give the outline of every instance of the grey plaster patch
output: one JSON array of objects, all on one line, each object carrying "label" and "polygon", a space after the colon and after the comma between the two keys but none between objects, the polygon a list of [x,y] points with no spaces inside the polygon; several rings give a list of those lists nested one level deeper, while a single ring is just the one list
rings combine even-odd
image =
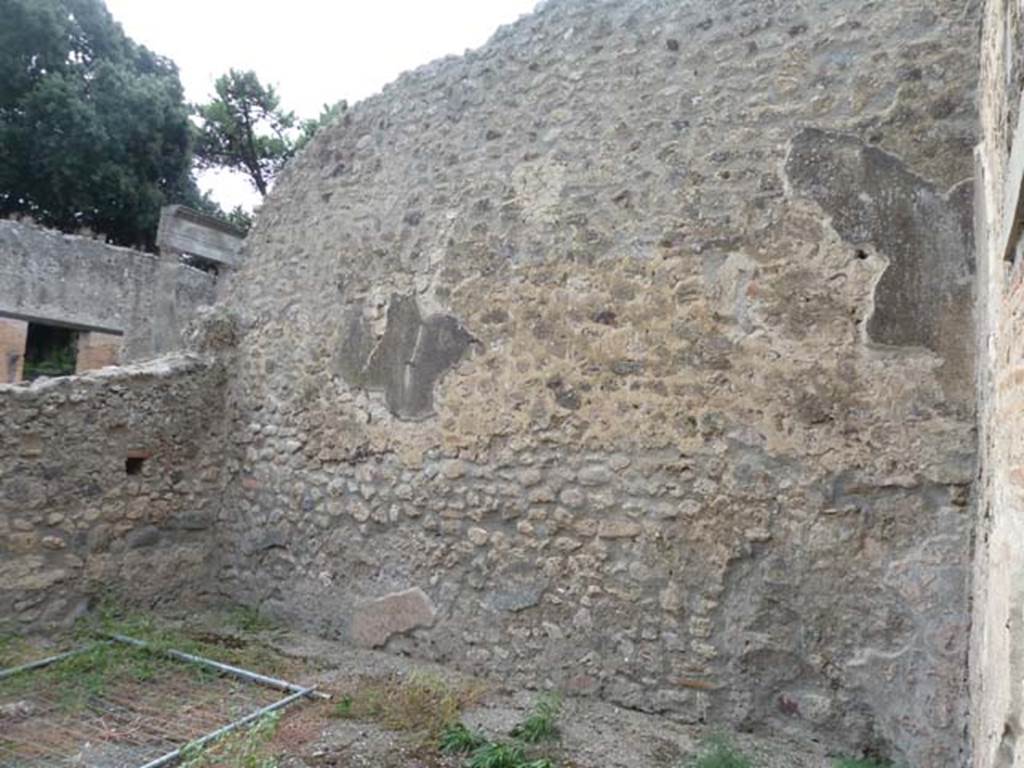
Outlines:
[{"label": "grey plaster patch", "polygon": [[435,384],[462,359],[473,339],[457,319],[449,315],[436,314],[423,318],[415,297],[392,295],[388,308],[386,328],[382,338],[376,340],[367,326],[361,304],[351,307],[345,314],[342,341],[335,359],[335,370],[351,385],[384,392],[388,408],[398,419],[417,420],[434,415],[433,393]]},{"label": "grey plaster patch", "polygon": [[351,638],[356,644],[366,647],[379,647],[385,645],[393,635],[402,634],[419,627],[430,627],[434,622],[436,611],[429,597],[418,586],[404,591],[391,593],[365,603],[356,607],[351,624]]},{"label": "grey plaster patch", "polygon": [[971,325],[971,285],[973,269],[973,195],[971,183],[960,183],[947,193],[909,169],[899,158],[850,135],[807,127],[794,137],[785,169],[795,194],[813,199],[830,217],[834,230],[851,245],[873,247],[890,262],[875,287],[874,311],[867,322],[867,334],[871,341],[887,345],[927,347],[943,356],[949,366],[961,374],[970,375],[970,335],[962,331]]}]

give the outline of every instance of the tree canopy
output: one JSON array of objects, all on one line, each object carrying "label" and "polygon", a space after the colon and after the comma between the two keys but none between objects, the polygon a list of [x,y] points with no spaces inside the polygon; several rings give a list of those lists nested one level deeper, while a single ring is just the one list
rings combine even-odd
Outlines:
[{"label": "tree canopy", "polygon": [[0,125],[0,215],[23,213],[46,225],[67,230],[88,227],[124,245],[152,246],[161,205],[176,201],[209,210],[193,179],[189,114],[175,64],[131,41],[99,0],[0,0]]},{"label": "tree canopy", "polygon": [[207,103],[194,107],[199,123],[195,152],[201,168],[225,168],[245,173],[259,194],[265,196],[273,179],[290,158],[309,140],[322,125],[348,109],[345,101],[324,107],[318,118],[298,121],[293,112],[285,111],[273,86],[262,84],[255,72],[232,70],[216,80],[214,97]]},{"label": "tree canopy", "polygon": [[27,215],[44,225],[68,231],[90,229],[121,245],[153,248],[161,206],[179,202],[248,228],[253,215],[239,208],[227,213],[199,192],[193,172],[197,168],[224,168],[245,173],[263,196],[282,167],[324,123],[346,110],[344,101],[326,107],[318,118],[301,121],[282,108],[274,87],[262,85],[254,72],[232,70],[217,80],[212,101],[194,107],[187,105],[175,63],[130,40],[100,0],[0,0],[0,183],[0,216]]}]

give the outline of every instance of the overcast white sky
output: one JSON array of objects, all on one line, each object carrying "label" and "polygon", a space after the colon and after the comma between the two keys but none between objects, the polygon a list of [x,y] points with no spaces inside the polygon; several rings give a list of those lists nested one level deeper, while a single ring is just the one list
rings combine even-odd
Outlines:
[{"label": "overcast white sky", "polygon": [[[178,63],[187,98],[194,102],[207,100],[215,78],[230,68],[255,70],[262,82],[276,86],[284,106],[304,118],[317,115],[324,104],[344,99],[352,104],[378,91],[400,73],[447,54],[458,54],[483,44],[497,27],[531,11],[538,0],[285,0],[106,0],[109,9],[131,38]],[[227,210],[240,203],[249,207],[260,199],[244,178],[230,174],[205,174],[199,181]]]}]

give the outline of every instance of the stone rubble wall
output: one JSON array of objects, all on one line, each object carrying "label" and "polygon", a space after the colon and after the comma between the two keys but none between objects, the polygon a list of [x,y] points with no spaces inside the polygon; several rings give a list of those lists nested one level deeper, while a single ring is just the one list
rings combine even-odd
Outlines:
[{"label": "stone rubble wall", "polygon": [[181,332],[199,308],[215,303],[218,285],[214,275],[189,267],[170,257],[163,257],[9,220],[0,220],[0,315],[117,333],[123,335],[122,363],[148,359],[182,349]]},{"label": "stone rubble wall", "polygon": [[979,441],[981,471],[976,494],[978,501],[971,657],[971,731],[974,767],[981,768],[1019,768],[1024,765],[1024,626],[1024,484],[1022,443],[1024,394],[1024,270],[1018,250],[1016,263],[1005,258],[1006,224],[1014,212],[1006,210],[1006,187],[1020,181],[1020,169],[1009,168],[1024,80],[1024,22],[1019,2],[1008,0],[988,0],[985,10],[979,95],[982,131],[977,152],[978,174],[978,280],[977,284]]},{"label": "stone rubble wall", "polygon": [[[109,593],[144,607],[163,605],[187,606],[201,603],[211,592],[215,538],[213,534],[221,493],[221,458],[224,367],[199,356],[180,356],[79,376],[40,380],[28,386],[0,385],[0,631],[45,630],[71,622],[92,602]],[[138,474],[126,473],[127,457],[144,460]]]},{"label": "stone rubble wall", "polygon": [[933,768],[964,765],[974,434],[971,215],[979,8],[956,0],[898,2],[552,0],[477,51],[410,72],[323,132],[288,166],[263,208],[228,298],[245,323],[228,405],[235,424],[220,531],[224,553],[219,582],[232,597],[326,634],[496,675],[514,685],[560,687],[685,720],[814,736],[847,754],[865,750]]}]

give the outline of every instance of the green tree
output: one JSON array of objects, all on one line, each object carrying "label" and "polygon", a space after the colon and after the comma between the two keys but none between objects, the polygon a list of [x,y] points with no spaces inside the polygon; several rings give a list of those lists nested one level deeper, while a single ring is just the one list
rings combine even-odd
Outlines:
[{"label": "green tree", "polygon": [[213,203],[199,194],[192,175],[191,128],[176,65],[128,39],[100,0],[0,0],[0,163],[0,215],[27,214],[43,224],[67,231],[87,227],[120,244],[153,247],[160,206],[177,201],[209,211]]},{"label": "green tree", "polygon": [[259,193],[265,196],[273,180],[290,158],[308,142],[319,128],[347,110],[347,102],[341,101],[324,107],[317,118],[298,121],[293,112],[282,110],[278,94],[272,86],[262,84],[255,72],[232,70],[215,81],[215,95],[208,103],[196,106],[193,111],[199,122],[195,150],[200,168],[223,168],[244,173]]},{"label": "green tree", "polygon": [[273,87],[262,85],[254,72],[233,70],[218,78],[215,84],[215,96],[209,103],[196,106],[195,112],[200,122],[195,149],[200,168],[221,167],[245,173],[260,194],[265,195],[274,177],[295,152],[294,130],[297,122],[294,113],[281,110],[279,98]]}]

